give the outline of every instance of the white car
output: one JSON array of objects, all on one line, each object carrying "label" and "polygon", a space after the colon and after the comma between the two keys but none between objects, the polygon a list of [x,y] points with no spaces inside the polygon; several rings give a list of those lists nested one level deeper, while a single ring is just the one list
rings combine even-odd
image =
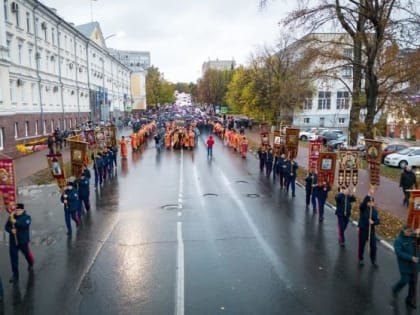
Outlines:
[{"label": "white car", "polygon": [[303,141],[314,140],[316,140],[317,139],[320,132],[326,130],[328,130],[324,128],[310,128],[299,132],[299,139]]},{"label": "white car", "polygon": [[420,166],[420,147],[411,147],[404,149],[395,153],[389,154],[389,155],[385,157],[384,162],[385,165],[397,167],[404,168],[408,165],[411,166],[416,166],[414,167]]}]

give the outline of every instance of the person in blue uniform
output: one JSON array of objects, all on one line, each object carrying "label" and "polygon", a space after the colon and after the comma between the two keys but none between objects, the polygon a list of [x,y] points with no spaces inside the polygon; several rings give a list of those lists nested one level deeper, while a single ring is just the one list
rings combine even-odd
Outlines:
[{"label": "person in blue uniform", "polygon": [[[79,197],[78,217],[80,218],[82,214],[82,204],[83,204],[86,211],[90,211],[90,183],[89,179],[90,177],[90,173],[88,169],[85,169],[82,174],[79,180],[77,180],[77,189]],[[88,171],[89,173],[85,172]]]},{"label": "person in blue uniform", "polygon": [[31,218],[24,209],[24,204],[18,203],[15,211],[9,218],[5,226],[5,230],[9,233],[9,252],[12,270],[12,276],[9,281],[11,283],[17,283],[19,276],[19,259],[18,253],[20,250],[23,254],[28,264],[28,271],[32,271],[34,263],[34,257],[32,253],[29,245],[30,241],[30,232]]},{"label": "person in blue uniform", "polygon": [[345,238],[344,233],[348,225],[351,215],[352,203],[356,201],[354,194],[354,189],[353,193],[349,193],[349,188],[339,188],[339,192],[335,195],[336,205],[336,211],[335,213],[337,217],[338,229],[338,239],[340,246],[344,247],[345,243]]},{"label": "person in blue uniform", "polygon": [[408,294],[405,301],[409,307],[416,309],[415,294],[417,284],[416,282],[415,271],[420,270],[419,259],[418,255],[415,254],[415,246],[419,246],[420,239],[418,236],[420,233],[420,229],[413,230],[410,226],[405,225],[394,242],[394,248],[399,268],[400,276],[400,280],[392,286],[392,294],[395,299],[401,290],[408,284]]},{"label": "person in blue uniform", "polygon": [[261,146],[260,146],[257,152],[257,153],[259,160],[259,167],[261,172],[263,172],[266,164],[267,154],[266,150]]},{"label": "person in blue uniform", "polygon": [[93,161],[93,165],[95,180],[95,189],[96,187],[97,189],[98,185],[102,185],[103,181],[103,163],[102,154],[99,152],[98,154],[94,156]]},{"label": "person in blue uniform", "polygon": [[280,189],[284,189],[286,186],[286,159],[285,154],[281,154],[277,162],[277,166],[279,177],[280,185]]},{"label": "person in blue uniform", "polygon": [[71,235],[72,233],[71,218],[75,222],[77,227],[79,224],[79,218],[77,213],[79,206],[79,200],[78,193],[75,187],[73,182],[68,182],[63,193],[61,196],[61,201],[64,205],[65,222],[67,229],[67,235]]},{"label": "person in blue uniform", "polygon": [[324,180],[320,186],[319,183],[316,187],[316,198],[318,202],[319,220],[321,223],[324,219],[324,209],[328,196],[328,192],[332,190],[331,189],[330,184],[325,181]]},{"label": "person in blue uniform", "polygon": [[273,165],[274,157],[272,148],[269,148],[267,152],[266,161],[265,160],[266,177],[270,177],[273,167]]},{"label": "person in blue uniform", "polygon": [[286,161],[286,188],[287,194],[289,190],[289,186],[291,187],[292,195],[292,197],[295,197],[295,181],[296,181],[298,165],[296,161],[295,162],[293,158]]},{"label": "person in blue uniform", "polygon": [[376,260],[377,249],[375,227],[376,225],[380,224],[380,221],[377,209],[374,205],[374,200],[373,196],[369,194],[363,200],[359,207],[360,213],[358,224],[359,235],[358,236],[358,251],[359,265],[362,266],[364,265],[364,251],[366,243],[369,239],[369,228],[370,230],[370,239],[369,243],[370,249],[369,253],[372,265],[375,267],[378,267]]},{"label": "person in blue uniform", "polygon": [[305,183],[306,201],[306,209],[307,211],[312,200],[312,202],[314,213],[316,210],[316,205],[315,194],[314,185],[316,184],[317,178],[317,174],[313,171],[309,172],[305,178]]}]

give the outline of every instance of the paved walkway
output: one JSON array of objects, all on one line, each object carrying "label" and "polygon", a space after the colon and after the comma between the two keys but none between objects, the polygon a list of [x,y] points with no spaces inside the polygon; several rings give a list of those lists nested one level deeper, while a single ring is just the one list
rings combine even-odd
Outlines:
[{"label": "paved walkway", "polygon": [[[382,176],[381,177],[380,185],[375,193],[375,202],[378,206],[378,207],[391,213],[397,217],[405,221],[406,220],[408,211],[406,207],[402,205],[403,195],[398,183]],[[367,170],[361,169],[359,171],[359,182],[356,193],[357,197],[364,198],[368,190],[369,184],[369,176]],[[308,148],[300,146],[299,148],[297,160],[298,164],[303,168],[307,168],[308,162]],[[260,144],[260,136],[258,128],[253,128],[252,132],[247,129],[245,135],[252,141]]]}]

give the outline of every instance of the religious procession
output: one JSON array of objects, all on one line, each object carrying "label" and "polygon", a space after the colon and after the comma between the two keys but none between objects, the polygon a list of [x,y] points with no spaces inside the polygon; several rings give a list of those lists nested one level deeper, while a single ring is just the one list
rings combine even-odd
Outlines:
[{"label": "religious procession", "polygon": [[174,150],[184,149],[187,150],[192,150],[195,148],[198,137],[200,133],[197,127],[197,122],[195,121],[174,120],[174,121],[165,121],[164,133],[161,131],[157,134],[158,140],[161,141],[163,136],[165,148],[167,150],[175,149]]},{"label": "religious procession", "polygon": [[233,127],[229,122],[232,118],[229,117],[226,123],[221,123],[223,122],[218,121],[211,123],[213,132],[222,140],[225,146],[232,148],[234,152],[238,152],[242,158],[246,158],[249,146],[249,142],[247,138],[243,133],[236,131]]}]

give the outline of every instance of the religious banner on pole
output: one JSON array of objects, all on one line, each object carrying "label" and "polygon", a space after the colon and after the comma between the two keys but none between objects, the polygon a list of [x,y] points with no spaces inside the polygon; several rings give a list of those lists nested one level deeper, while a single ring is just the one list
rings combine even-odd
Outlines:
[{"label": "religious banner on pole", "polygon": [[309,142],[309,146],[308,165],[308,169],[311,173],[312,172],[317,169],[318,161],[320,152],[322,151],[322,140],[310,140]]},{"label": "religious banner on pole", "polygon": [[98,149],[103,150],[106,148],[106,139],[105,134],[103,130],[95,130],[95,139],[97,146]]},{"label": "religious banner on pole", "polygon": [[57,153],[53,154],[48,154],[47,156],[48,166],[51,172],[52,177],[56,180],[57,184],[60,189],[61,192],[63,192],[66,185],[66,175],[65,177],[63,158],[61,153]]},{"label": "religious banner on pole", "polygon": [[0,157],[0,190],[2,202],[5,206],[6,210],[9,212],[13,211],[12,209],[16,204],[16,180],[14,163],[13,159],[3,156],[5,157]]},{"label": "religious banner on pole", "polygon": [[87,142],[77,141],[70,141],[70,145],[71,167],[71,174],[76,178],[80,178],[81,175],[83,171],[84,167],[87,167],[89,163],[88,148],[88,144]]},{"label": "religious banner on pole", "polygon": [[318,163],[317,167],[318,175],[318,183],[326,182],[330,185],[333,185],[335,176],[335,171],[337,155],[333,152],[320,152],[319,155]]},{"label": "religious banner on pole", "polygon": [[275,130],[274,133],[273,150],[274,156],[279,157],[282,155],[280,154],[284,154],[286,153],[285,140],[285,136],[281,134],[280,130]]},{"label": "religious banner on pole", "polygon": [[340,150],[338,154],[339,154],[338,161],[339,166],[338,175],[338,186],[348,188],[352,183],[355,187],[358,183],[358,178],[359,156],[359,150]]},{"label": "religious banner on pole", "polygon": [[289,158],[294,159],[296,158],[298,153],[299,139],[299,133],[300,129],[298,128],[286,128],[286,143],[287,153],[289,157]]},{"label": "religious banner on pole", "polygon": [[375,140],[367,139],[365,140],[366,148],[366,157],[368,164],[369,168],[369,172],[370,184],[378,186],[380,183],[380,171],[381,159],[382,147],[382,143],[383,142]]},{"label": "religious banner on pole", "polygon": [[109,125],[110,139],[111,137],[110,141],[111,140],[110,146],[115,147],[117,146],[117,137],[116,139],[117,134],[117,130],[115,125],[111,125],[110,127]]},{"label": "religious banner on pole", "polygon": [[415,229],[420,227],[420,190],[407,190],[410,194],[409,205],[408,210],[407,225],[412,228]]},{"label": "religious banner on pole", "polygon": [[89,149],[93,150],[96,146],[95,131],[93,130],[85,130],[84,133],[85,142],[87,142],[89,147]]},{"label": "religious banner on pole", "polygon": [[269,145],[269,139],[268,124],[266,123],[262,123],[260,126],[260,130],[261,146],[263,150],[267,150]]}]

